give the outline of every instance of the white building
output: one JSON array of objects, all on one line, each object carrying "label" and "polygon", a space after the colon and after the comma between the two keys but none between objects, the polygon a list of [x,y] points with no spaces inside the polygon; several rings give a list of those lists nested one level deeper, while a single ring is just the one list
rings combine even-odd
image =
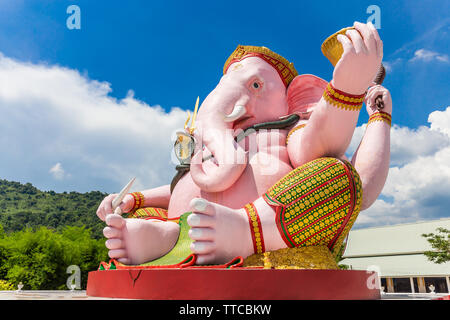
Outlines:
[{"label": "white building", "polygon": [[427,240],[421,235],[425,233],[437,233],[436,229],[440,227],[450,229],[450,218],[397,225],[354,230],[349,233],[346,249],[340,264],[348,265],[351,269],[362,270],[378,270],[382,285],[387,293],[398,292],[422,293],[431,292],[429,286],[433,285],[436,293],[450,293],[450,262],[437,264],[428,260],[423,252],[433,250]]}]

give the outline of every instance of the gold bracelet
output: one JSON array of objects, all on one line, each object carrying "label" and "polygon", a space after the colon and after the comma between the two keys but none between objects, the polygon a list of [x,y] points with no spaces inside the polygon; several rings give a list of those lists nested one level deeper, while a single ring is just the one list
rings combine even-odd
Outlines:
[{"label": "gold bracelet", "polygon": [[248,203],[250,204],[245,205],[244,208],[247,214],[249,222],[250,228],[253,244],[254,249],[254,253],[261,253],[265,252],[265,248],[262,227],[261,222],[259,216],[255,207],[253,203]]},{"label": "gold bracelet", "polygon": [[359,95],[352,95],[339,90],[335,88],[329,82],[323,94],[324,99],[329,103],[339,108],[346,110],[354,111],[358,111],[361,109],[366,93]]},{"label": "gold bracelet", "polygon": [[133,197],[135,201],[134,204],[132,211],[132,212],[138,209],[143,207],[144,205],[144,199],[145,199],[144,195],[140,192],[134,192],[129,194]]},{"label": "gold bracelet", "polygon": [[290,130],[287,136],[286,141],[286,146],[288,143],[288,141],[291,135],[296,131],[300,129],[305,127],[307,125],[305,124],[301,124],[297,126]]},{"label": "gold bracelet", "polygon": [[369,125],[371,123],[378,121],[382,121],[386,122],[389,126],[391,126],[392,120],[392,116],[388,113],[381,111],[377,111],[370,116],[367,124]]}]

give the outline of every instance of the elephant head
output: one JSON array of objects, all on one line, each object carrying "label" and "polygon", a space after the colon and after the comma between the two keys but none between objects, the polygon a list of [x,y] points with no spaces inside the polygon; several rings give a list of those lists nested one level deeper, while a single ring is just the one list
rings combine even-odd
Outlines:
[{"label": "elephant head", "polygon": [[[289,114],[306,111],[320,99],[326,85],[326,81],[311,75],[298,76],[293,64],[265,47],[238,46],[225,64],[224,73],[219,83],[203,102],[198,112],[196,140],[201,140],[191,162],[191,176],[194,182],[203,190],[209,192],[219,192],[227,189],[233,185],[243,172],[247,165],[247,155],[244,149],[234,141],[237,134],[246,128],[259,123],[277,120]],[[202,161],[206,150],[213,156],[214,161]]]}]

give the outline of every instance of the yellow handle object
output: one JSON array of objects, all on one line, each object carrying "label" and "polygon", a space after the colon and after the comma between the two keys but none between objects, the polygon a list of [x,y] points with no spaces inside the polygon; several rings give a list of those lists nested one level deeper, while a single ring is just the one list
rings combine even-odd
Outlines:
[{"label": "yellow handle object", "polygon": [[345,35],[346,32],[351,29],[356,29],[353,27],[349,27],[342,29],[327,38],[322,44],[321,48],[322,52],[327,59],[331,62],[334,67],[342,56],[343,52],[343,47],[341,43],[337,40],[337,36],[341,34]]}]

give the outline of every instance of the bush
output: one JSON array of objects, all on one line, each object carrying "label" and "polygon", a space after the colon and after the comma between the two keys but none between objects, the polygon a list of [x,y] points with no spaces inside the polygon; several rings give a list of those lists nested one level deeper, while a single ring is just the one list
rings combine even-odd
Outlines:
[{"label": "bush", "polygon": [[0,291],[8,291],[15,290],[14,285],[4,280],[0,280]]},{"label": "bush", "polygon": [[0,237],[0,276],[15,285],[22,281],[24,289],[35,290],[49,290],[66,289],[66,280],[70,275],[65,272],[70,265],[79,265],[81,273],[82,288],[86,288],[88,271],[96,270],[100,262],[107,259],[107,251],[103,240],[92,239],[90,230],[80,227],[65,227],[59,232],[43,227],[38,229],[34,230],[30,228],[8,234],[2,233]]}]

